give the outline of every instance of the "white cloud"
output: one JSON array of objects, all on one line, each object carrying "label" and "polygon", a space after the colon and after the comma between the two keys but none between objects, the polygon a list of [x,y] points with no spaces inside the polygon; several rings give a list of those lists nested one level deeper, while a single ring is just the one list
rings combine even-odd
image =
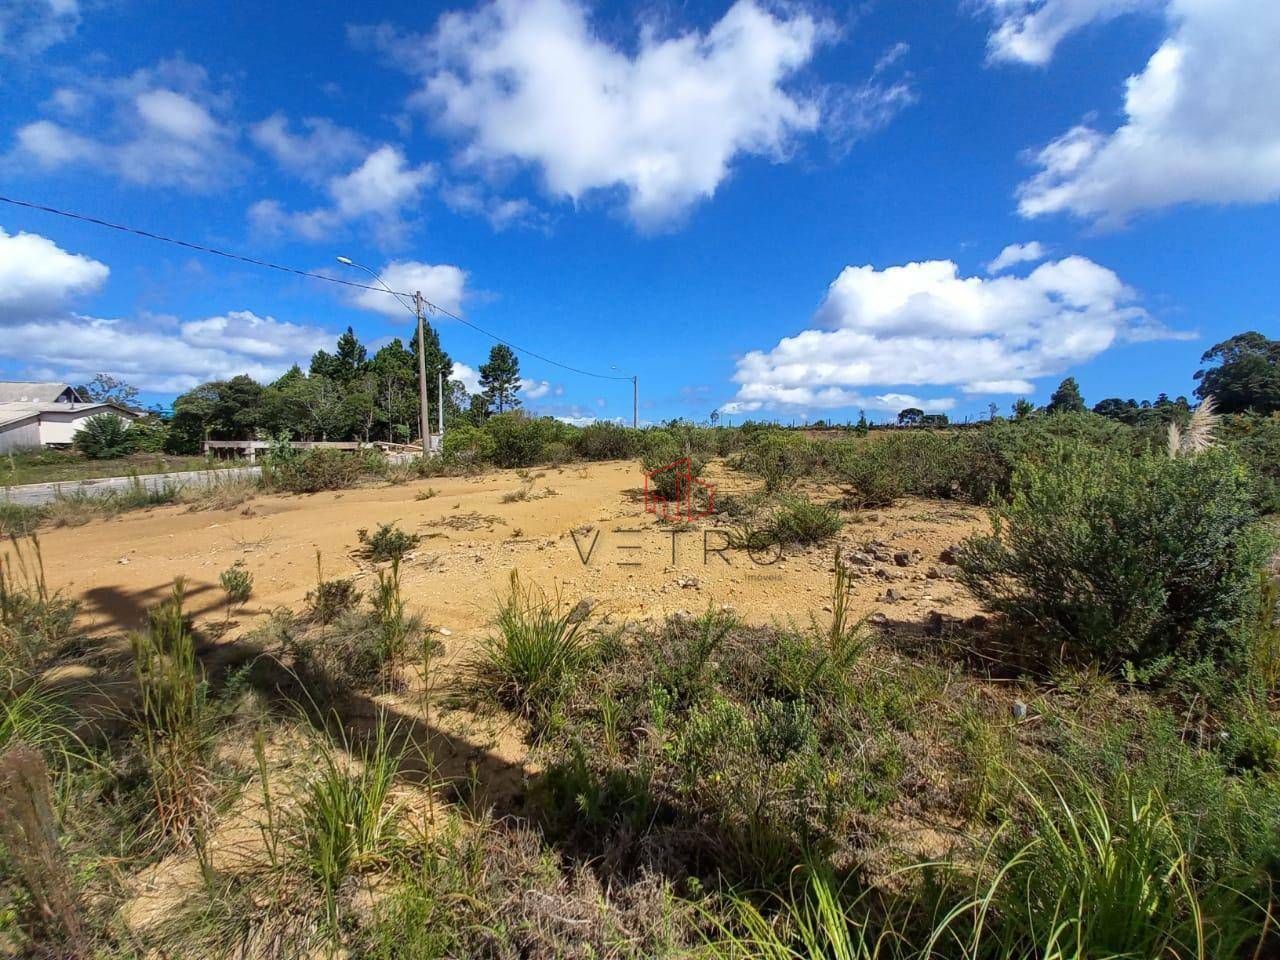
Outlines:
[{"label": "white cloud", "polygon": [[254,204],[249,211],[250,219],[258,228],[273,232],[291,232],[310,240],[328,239],[336,228],[357,221],[371,222],[389,242],[398,239],[404,230],[403,211],[416,205],[424,188],[435,180],[437,169],[430,163],[411,167],[400,147],[385,144],[369,152],[355,168],[346,173],[330,177],[324,186],[331,203],[308,211],[289,212],[276,200],[263,200]]},{"label": "white cloud", "polygon": [[870,394],[865,388],[876,386],[957,386],[966,393],[1030,393],[1030,380],[1062,371],[1122,342],[1174,336],[1137,304],[1137,294],[1108,269],[1082,257],[1074,256],[1042,264],[1027,276],[963,277],[951,261],[918,262],[878,269],[872,266],[847,266],[831,285],[815,317],[817,327],[783,339],[769,351],[754,350],[740,359],[733,379],[739,386],[728,412],[784,408],[866,407],[889,410],[909,396],[910,405],[935,410],[950,409],[955,400],[892,393]]},{"label": "white cloud", "polygon": [[0,227],[0,325],[50,312],[61,307],[72,298],[94,292],[102,286],[109,274],[109,269],[105,264],[84,256],[67,252],[43,236],[21,232],[11,235]]},{"label": "white cloud", "polygon": [[1041,170],[1019,188],[1019,211],[1027,217],[1063,211],[1109,224],[1121,223],[1136,212],[1183,203],[1261,203],[1280,199],[1280,117],[1274,92],[1280,88],[1280,5],[1269,0],[1170,0],[1168,11],[1170,33],[1141,72],[1126,81],[1125,123],[1109,134],[1082,123],[1043,148],[1035,158]]},{"label": "white cloud", "polygon": [[40,54],[52,46],[68,39],[73,35],[80,22],[80,12],[77,0],[0,0],[0,53],[21,56],[32,56]]},{"label": "white cloud", "polygon": [[1039,241],[1033,241],[1026,243],[1016,243],[1006,246],[987,266],[988,273],[993,274],[1000,273],[1015,265],[1028,262],[1034,262],[1044,259],[1047,254],[1046,248]]},{"label": "white cloud", "polygon": [[531,400],[537,400],[552,396],[561,396],[564,392],[563,386],[559,384],[554,384],[546,380],[521,379],[520,384],[520,392],[524,399]]},{"label": "white cloud", "polygon": [[[415,261],[392,260],[377,272],[393,290],[411,295],[415,292],[421,292],[425,300],[453,313],[459,313],[466,291],[467,272],[456,266],[447,264],[436,265]],[[356,306],[376,312],[398,321],[407,316],[403,302],[389,294],[375,290],[358,289],[352,292],[349,300]],[[360,275],[361,282],[373,282],[365,275]]]},{"label": "white cloud", "polygon": [[662,40],[650,26],[642,30],[633,54],[602,39],[591,29],[586,11],[573,0],[497,0],[475,11],[443,15],[427,45],[424,84],[414,103],[435,113],[445,127],[463,138],[459,162],[484,169],[513,160],[539,168],[549,193],[577,201],[595,190],[622,189],[630,215],[642,225],[657,226],[669,222],[699,200],[710,197],[729,174],[732,162],[742,153],[784,160],[796,135],[817,129],[820,119],[819,100],[786,91],[784,84],[811,59],[827,28],[799,9],[776,16],[749,0],[739,0],[707,33],[690,32]]},{"label": "white cloud", "polygon": [[1122,15],[1144,9],[1157,9],[1165,0],[985,0],[984,6],[996,20],[996,28],[988,39],[988,56],[995,61],[1013,61],[1042,66],[1050,60],[1058,43],[1070,33],[1091,23],[1108,21]]},{"label": "white cloud", "polygon": [[325,118],[309,117],[301,121],[302,133],[291,131],[288,119],[282,113],[276,113],[253,126],[251,136],[256,145],[268,153],[287,171],[307,179],[319,179],[340,169],[348,168],[367,153],[362,137],[354,131],[340,126]]},{"label": "white cloud", "polygon": [[225,315],[180,324],[157,317],[144,321],[111,320],[78,315],[23,322],[4,328],[4,337],[0,339],[0,355],[52,371],[69,380],[86,379],[99,372],[107,372],[152,392],[180,392],[208,380],[247,374],[263,382],[276,378],[296,362],[304,364],[313,351],[332,344],[335,335],[317,328],[297,325],[236,310]]},{"label": "white cloud", "polygon": [[473,394],[481,392],[478,371],[470,366],[455,360],[451,380],[462,381],[468,392]]},{"label": "white cloud", "polygon": [[84,130],[47,118],[24,125],[17,132],[17,145],[9,159],[11,164],[32,164],[49,171],[77,165],[111,173],[128,182],[145,185],[176,186],[204,190],[223,185],[238,175],[242,162],[234,147],[236,131],[227,120],[219,118],[228,111],[228,97],[212,92],[205,69],[180,59],[159,62],[156,67],[139,70],[126,77],[107,80],[87,79],[58,91],[46,108],[73,117]]},{"label": "white cloud", "polygon": [[100,289],[110,273],[106,265],[82,255],[69,253],[40,235],[22,233],[10,235],[0,229],[0,356],[19,362],[24,367],[71,380],[87,379],[100,371],[119,376],[146,390],[182,391],[205,380],[247,373],[259,379],[273,379],[295,362],[305,362],[314,351],[332,343],[335,335],[316,327],[291,323],[242,311],[185,322],[165,317],[148,317],[137,320],[103,319],[70,312],[69,303]]}]

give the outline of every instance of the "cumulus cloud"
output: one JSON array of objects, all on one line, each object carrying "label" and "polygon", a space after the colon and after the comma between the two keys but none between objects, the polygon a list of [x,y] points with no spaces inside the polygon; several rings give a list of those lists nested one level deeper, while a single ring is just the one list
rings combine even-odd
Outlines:
[{"label": "cumulus cloud", "polygon": [[521,379],[520,384],[520,392],[524,399],[531,400],[537,400],[552,396],[561,396],[564,392],[563,385],[552,383],[546,380]]},{"label": "cumulus cloud", "polygon": [[45,107],[60,119],[43,118],[20,127],[10,160],[52,171],[74,166],[109,172],[125,181],[142,185],[175,186],[203,190],[222,185],[237,174],[243,162],[234,148],[236,131],[225,115],[229,109],[229,98],[213,91],[204,68],[176,58],[116,79],[86,79],[57,91]]},{"label": "cumulus cloud", "polygon": [[470,394],[481,393],[478,370],[464,363],[454,361],[451,380],[461,382]]},{"label": "cumulus cloud", "polygon": [[1018,188],[1019,210],[1026,217],[1064,211],[1107,224],[1118,224],[1140,211],[1187,203],[1261,203],[1280,199],[1280,113],[1275,106],[1275,92],[1280,86],[1280,4],[1256,0],[1170,0],[1167,13],[1170,33],[1141,72],[1127,79],[1124,106],[1125,122],[1109,133],[1086,124],[1078,125],[1040,150],[1035,159],[1040,171]]},{"label": "cumulus cloud", "polygon": [[727,412],[785,408],[798,409],[866,407],[891,410],[900,404],[942,411],[954,405],[953,397],[923,397],[895,392],[873,393],[866,388],[908,386],[957,387],[965,393],[1030,393],[1031,380],[1065,370],[1123,342],[1174,336],[1138,305],[1138,296],[1114,272],[1080,256],[1043,263],[1027,276],[962,277],[953,261],[918,262],[881,269],[871,266],[847,266],[829,288],[815,316],[816,327],[783,339],[769,351],[755,350],[740,358],[733,378],[739,390]]},{"label": "cumulus cloud", "polygon": [[105,283],[110,270],[105,264],[82,255],[67,252],[43,236],[22,232],[12,235],[0,227],[0,325],[44,314],[62,307],[73,298],[97,291]]},{"label": "cumulus cloud", "polygon": [[304,362],[314,351],[332,344],[334,334],[312,327],[293,324],[245,311],[232,311],[225,315],[183,323],[167,318],[151,318],[143,322],[70,315],[6,326],[0,342],[0,355],[51,371],[68,380],[86,379],[99,372],[110,373],[148,391],[179,392],[208,380],[247,374],[263,381],[276,378],[296,362]]},{"label": "cumulus cloud", "polygon": [[1026,243],[1016,243],[1006,246],[987,266],[988,273],[993,274],[1001,273],[1011,267],[1022,263],[1039,261],[1045,258],[1047,252],[1044,246],[1038,241],[1033,241]]},{"label": "cumulus cloud", "polygon": [[437,171],[433,164],[410,165],[402,149],[385,143],[370,152],[353,170],[327,178],[324,188],[330,203],[307,211],[288,211],[278,201],[269,199],[256,202],[249,211],[251,222],[260,229],[275,233],[290,232],[310,240],[328,239],[336,228],[355,222],[370,222],[388,242],[395,242],[404,230],[403,212],[417,205],[424,187],[434,182]]},{"label": "cumulus cloud", "polygon": [[1050,60],[1059,42],[1069,34],[1091,23],[1104,22],[1125,14],[1145,9],[1157,9],[1166,0],[985,0],[984,7],[995,18],[995,28],[988,39],[988,55],[994,61],[1012,61],[1042,66]]},{"label": "cumulus cloud", "polygon": [[105,319],[71,312],[72,301],[99,291],[109,275],[109,268],[96,260],[66,251],[40,235],[22,233],[10,235],[0,229],[0,356],[53,376],[82,381],[101,371],[119,376],[144,389],[164,392],[184,390],[206,380],[244,373],[269,380],[333,341],[333,334],[313,326],[290,323],[243,310],[185,322],[166,317],[150,317],[140,320]]},{"label": "cumulus cloud", "polygon": [[308,180],[322,178],[339,170],[349,168],[368,153],[362,137],[354,131],[336,124],[327,118],[309,117],[300,121],[301,132],[295,132],[284,114],[276,113],[254,125],[251,130],[251,136],[255,144],[270,155],[284,170]]},{"label": "cumulus cloud", "polygon": [[78,0],[0,0],[0,53],[16,56],[32,56],[40,54],[52,46],[68,39],[73,35],[80,22],[80,10]]},{"label": "cumulus cloud", "polygon": [[[466,291],[467,272],[456,266],[447,264],[437,265],[408,260],[392,260],[379,270],[379,274],[394,291],[410,294],[421,292],[425,300],[453,313],[459,313]],[[404,320],[406,313],[403,302],[389,294],[375,290],[358,289],[349,298],[353,305],[379,313],[397,321]]]},{"label": "cumulus cloud", "polygon": [[353,40],[384,49],[401,67],[422,75],[422,85],[410,104],[431,114],[459,140],[457,164],[485,176],[516,166],[533,167],[550,195],[577,202],[599,191],[621,194],[632,220],[649,229],[670,224],[696,203],[713,195],[742,155],[787,160],[798,138],[821,128],[826,106],[857,133],[880,125],[909,99],[904,87],[882,75],[848,91],[799,90],[798,74],[837,31],[795,5],[770,11],[752,0],[739,0],[709,30],[671,34],[645,23],[634,45],[617,44],[596,33],[580,0],[496,0],[475,10],[446,13],[428,38],[399,38],[387,27],[354,29]]}]

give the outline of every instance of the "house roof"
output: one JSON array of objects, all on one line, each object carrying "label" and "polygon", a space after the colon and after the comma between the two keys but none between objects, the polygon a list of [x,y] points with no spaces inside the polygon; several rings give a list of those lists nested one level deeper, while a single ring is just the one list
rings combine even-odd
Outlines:
[{"label": "house roof", "polygon": [[71,387],[68,383],[20,381],[0,381],[0,403],[24,402],[29,403],[53,403],[64,392]]},{"label": "house roof", "polygon": [[111,402],[73,404],[49,402],[0,402],[0,428],[22,421],[43,413],[52,413],[65,414],[70,413],[81,414],[88,413],[92,415],[104,412],[109,409],[132,418],[139,415],[134,411]]}]

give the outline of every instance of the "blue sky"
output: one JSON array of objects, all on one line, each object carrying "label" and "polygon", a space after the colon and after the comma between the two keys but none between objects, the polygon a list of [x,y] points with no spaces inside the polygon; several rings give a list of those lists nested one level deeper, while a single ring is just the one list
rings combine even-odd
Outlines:
[{"label": "blue sky", "polygon": [[[1065,374],[1077,376],[1087,399],[1190,394],[1200,353],[1242,329],[1277,330],[1280,169],[1280,6],[1269,0],[903,0],[842,4],[687,3],[604,6],[552,0],[465,5],[300,3],[183,5],[134,0],[0,0],[0,192],[296,266],[351,277],[333,258],[347,254],[519,344],[583,369],[640,376],[642,420],[727,414],[777,419],[884,417],[911,403],[965,417],[1025,395],[1042,402]],[[392,302],[0,204],[0,376],[83,379],[105,370],[141,385],[151,401],[242,370],[268,379],[352,325],[368,343],[408,334],[411,318]],[[592,379],[522,356],[528,407],[568,418],[630,417],[630,384]],[[485,360],[491,340],[444,318],[441,338],[464,374]]]}]

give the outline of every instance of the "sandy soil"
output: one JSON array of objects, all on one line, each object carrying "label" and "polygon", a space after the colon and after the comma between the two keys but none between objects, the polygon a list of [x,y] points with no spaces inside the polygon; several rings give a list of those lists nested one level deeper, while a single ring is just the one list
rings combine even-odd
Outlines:
[{"label": "sandy soil", "polygon": [[[786,550],[779,559],[768,553],[755,562],[742,551],[723,551],[727,525],[705,519],[679,531],[644,511],[639,467],[628,461],[532,472],[531,499],[503,503],[503,497],[529,485],[514,471],[306,496],[266,496],[230,510],[193,512],[183,507],[166,507],[44,533],[41,538],[50,585],[80,599],[87,626],[97,633],[137,628],[147,607],[164,597],[176,575],[188,578],[190,606],[198,619],[224,617],[218,573],[239,560],[255,575],[255,596],[235,620],[244,626],[279,605],[299,606],[316,579],[316,552],[320,552],[325,576],[372,577],[373,566],[361,558],[357,530],[392,521],[423,536],[421,546],[407,559],[401,574],[408,603],[432,625],[448,629],[451,653],[483,633],[510,570],[572,601],[589,596],[611,620],[661,618],[680,609],[696,613],[710,604],[729,604],[749,623],[819,616],[830,590],[831,547]],[[944,548],[986,524],[980,511],[922,500],[850,518],[838,540],[850,549],[878,541],[882,553],[908,552],[909,564],[877,563],[855,582],[854,609],[860,615],[882,610],[898,621],[938,608],[962,615],[971,611],[958,585],[927,576]],[[744,490],[742,478],[712,471],[721,493]],[[903,596],[895,603],[881,601],[889,586]],[[427,488],[437,492],[428,499],[416,499]]]},{"label": "sandy soil", "polygon": [[[48,584],[80,600],[83,625],[123,655],[120,633],[141,626],[147,608],[167,595],[175,576],[188,578],[188,609],[216,642],[210,660],[236,663],[237,641],[279,605],[299,609],[316,579],[316,552],[320,553],[325,577],[356,576],[368,590],[375,569],[361,554],[357,530],[393,521],[425,538],[401,568],[408,606],[437,631],[445,649],[431,686],[447,693],[487,630],[497,597],[511,571],[572,603],[589,597],[597,617],[615,622],[653,619],[727,605],[748,623],[825,621],[830,605],[832,545],[764,554],[757,563],[741,551],[721,551],[731,525],[716,519],[700,520],[677,531],[644,510],[641,468],[631,461],[519,473],[512,471],[307,496],[265,496],[219,512],[163,507],[41,534]],[[842,550],[856,555],[850,612],[895,631],[919,631],[934,610],[962,618],[977,611],[939,555],[987,523],[981,511],[948,503],[908,501],[892,509],[850,515],[837,540]],[[536,773],[524,731],[506,719],[423,698],[421,679],[413,671],[407,691],[369,698],[344,711],[346,723],[369,728],[383,710],[429,747],[434,772],[457,783],[472,781],[485,804],[518,807],[529,776]],[[196,864],[187,852],[166,858],[135,879],[133,900],[124,914],[132,925],[161,919],[200,880]],[[211,841],[216,858],[241,855],[247,836],[256,835],[255,789],[246,789]],[[238,560],[255,576],[254,596],[245,609],[227,617],[217,575]],[[752,485],[739,475],[712,467],[717,496],[748,491]],[[274,744],[271,757],[299,759],[296,745]],[[64,680],[91,667],[70,663]],[[503,501],[523,488],[528,499]],[[809,490],[816,500],[835,491]]]}]

